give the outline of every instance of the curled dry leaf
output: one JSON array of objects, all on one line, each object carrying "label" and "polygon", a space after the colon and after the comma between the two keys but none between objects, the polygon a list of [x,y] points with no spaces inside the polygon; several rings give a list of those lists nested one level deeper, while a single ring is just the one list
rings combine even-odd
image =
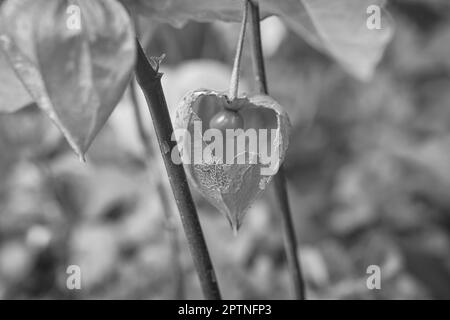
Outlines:
[{"label": "curled dry leaf", "polygon": [[[261,95],[239,98],[232,101],[224,94],[208,90],[201,90],[188,93],[180,103],[176,112],[174,127],[182,162],[185,167],[187,175],[192,183],[203,196],[226,216],[234,230],[238,229],[246,212],[256,199],[262,194],[283,161],[288,145],[288,138],[290,126],[288,117],[279,104],[269,96]],[[235,111],[243,121],[242,132],[231,130],[234,136],[228,136],[229,132],[218,130],[214,134],[210,126],[211,120],[225,109]],[[222,132],[219,136],[218,131]]]},{"label": "curled dry leaf", "polygon": [[82,0],[9,0],[4,3],[1,9],[1,15],[4,31],[1,37],[1,45],[15,70],[40,108],[44,110],[64,134],[71,146],[82,158],[99,131],[103,126],[124,92],[130,78],[135,59],[135,49],[134,34],[128,14],[121,4],[112,0],[96,0],[92,1]]}]

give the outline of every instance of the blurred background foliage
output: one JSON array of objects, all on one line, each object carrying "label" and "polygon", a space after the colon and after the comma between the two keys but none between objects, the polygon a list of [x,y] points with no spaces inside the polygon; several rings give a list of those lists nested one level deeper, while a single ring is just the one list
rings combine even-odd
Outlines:
[{"label": "blurred background foliage", "polygon": [[[262,25],[270,92],[290,114],[293,130],[286,164],[291,204],[300,245],[300,254],[310,299],[383,299],[450,298],[450,13],[448,0],[394,0],[388,4],[396,25],[395,35],[374,78],[368,84],[354,80],[328,58],[312,48],[275,18],[266,19]],[[135,121],[128,91],[90,150],[87,163],[80,163],[51,123],[34,105],[13,114],[0,116],[0,298],[133,298],[146,299],[201,298],[201,293],[158,151],[146,158]],[[239,299],[284,299],[290,296],[290,282],[285,259],[278,210],[273,204],[271,189],[250,210],[238,235],[234,237],[226,219],[194,192],[209,247],[224,297]],[[163,83],[169,106],[173,111],[181,97],[189,90],[205,87],[218,90],[227,89],[239,25],[219,23],[189,23],[180,30],[164,24],[145,27],[149,55],[165,54]],[[72,264],[80,265],[82,272],[82,290],[66,290],[66,267]],[[380,265],[382,274],[381,290],[367,290],[365,269],[372,264]],[[248,46],[244,56],[241,92],[252,92],[254,87]],[[155,136],[143,99],[139,96],[143,120],[149,135]]]}]

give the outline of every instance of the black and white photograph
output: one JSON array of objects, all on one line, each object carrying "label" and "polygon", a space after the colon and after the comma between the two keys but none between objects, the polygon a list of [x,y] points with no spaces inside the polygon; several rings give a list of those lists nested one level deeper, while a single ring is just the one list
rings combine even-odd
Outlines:
[{"label": "black and white photograph", "polygon": [[230,318],[245,316],[267,319],[289,309],[300,311],[302,300],[437,300],[450,300],[450,0],[0,0],[0,300],[145,300],[155,306],[165,302],[164,313],[185,319]]}]

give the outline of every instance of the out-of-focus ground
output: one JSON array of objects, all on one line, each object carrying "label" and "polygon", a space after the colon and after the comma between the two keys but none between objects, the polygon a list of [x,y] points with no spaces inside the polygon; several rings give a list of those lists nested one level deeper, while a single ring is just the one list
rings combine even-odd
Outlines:
[{"label": "out-of-focus ground", "polygon": [[[396,33],[373,80],[366,84],[351,78],[326,56],[319,53],[273,18],[263,23],[269,85],[272,96],[286,108],[293,126],[290,148],[285,162],[291,204],[309,296],[313,299],[383,299],[450,298],[450,11],[446,0],[391,1],[390,7],[396,27]],[[56,130],[37,109],[30,107],[16,114],[0,116],[0,298],[130,298],[146,299],[201,298],[200,288],[170,192],[168,204],[161,201],[161,181],[167,189],[167,180],[158,155],[146,162],[134,121],[128,92],[89,151],[88,163],[80,163]],[[249,212],[238,235],[234,236],[225,218],[194,192],[206,238],[224,297],[239,299],[282,299],[290,297],[290,279],[285,260],[279,213],[269,189]],[[164,25],[156,27],[151,35],[148,53],[154,55],[167,54],[163,65],[165,90],[171,110],[186,91],[203,87],[227,90],[238,24],[191,24],[180,30]],[[66,288],[66,267],[77,264],[82,269],[82,289],[71,291]],[[381,267],[381,290],[368,290],[366,269],[370,264]],[[253,92],[253,83],[249,49],[245,48],[242,91]],[[155,143],[151,121],[142,104],[145,124]]]}]

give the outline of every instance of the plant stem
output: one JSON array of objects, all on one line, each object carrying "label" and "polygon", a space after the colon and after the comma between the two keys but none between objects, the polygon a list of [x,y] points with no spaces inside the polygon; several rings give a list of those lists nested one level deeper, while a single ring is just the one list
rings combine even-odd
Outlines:
[{"label": "plant stem", "polygon": [[[281,165],[278,172],[274,178],[274,183],[275,193],[281,210],[283,223],[285,250],[289,267],[293,282],[295,293],[295,297],[300,300],[305,300],[305,286],[298,257],[298,252],[296,239],[296,235],[292,219],[289,205],[286,184],[286,180],[283,165]],[[268,89],[265,68],[261,39],[259,4],[255,1],[250,1],[251,37],[252,42],[253,66],[255,73],[255,79],[258,86],[258,91],[264,94],[268,94]]]},{"label": "plant stem", "polygon": [[285,250],[293,283],[296,299],[301,300],[306,300],[305,286],[300,263],[298,260],[299,252],[297,245],[296,233],[292,219],[291,212],[289,207],[288,196],[286,185],[286,179],[283,166],[281,165],[277,174],[274,178],[274,187],[279,204],[281,209],[284,234]]},{"label": "plant stem", "polygon": [[247,23],[248,11],[248,1],[244,0],[244,4],[243,17],[241,25],[238,42],[233,67],[231,79],[230,83],[229,98],[231,100],[235,99],[238,95],[239,79],[239,75],[243,48]]},{"label": "plant stem", "polygon": [[171,158],[171,153],[177,149],[176,141],[172,140],[173,128],[170,117],[160,79],[163,75],[155,71],[148,60],[142,47],[137,39],[136,43],[137,47],[137,61],[135,70],[138,82],[145,95],[150,112],[169,180],[180,215],[187,239],[188,244],[204,295],[206,299],[219,300],[221,296],[216,278],[215,272],[211,261],[194,202],[190,191],[185,172],[182,164],[175,164]]},{"label": "plant stem", "polygon": [[150,137],[144,125],[140,108],[136,93],[136,86],[133,78],[130,82],[129,88],[131,103],[133,108],[138,135],[145,152],[145,164],[148,175],[152,181],[156,178],[155,184],[158,195],[161,202],[166,224],[167,233],[169,237],[170,243],[173,266],[173,272],[172,272],[174,279],[173,299],[178,300],[186,299],[185,298],[184,271],[182,265],[179,240],[178,231],[173,219],[173,214],[168,191],[163,180],[161,174],[159,174],[160,166],[158,165],[155,166],[156,154]]},{"label": "plant stem", "polygon": [[148,133],[145,128],[143,121],[138,99],[136,95],[136,88],[134,76],[130,81],[129,88],[131,104],[133,108],[133,111],[137,128],[137,132],[145,153],[145,160],[151,159],[155,156],[155,152],[152,143],[151,139]]}]

